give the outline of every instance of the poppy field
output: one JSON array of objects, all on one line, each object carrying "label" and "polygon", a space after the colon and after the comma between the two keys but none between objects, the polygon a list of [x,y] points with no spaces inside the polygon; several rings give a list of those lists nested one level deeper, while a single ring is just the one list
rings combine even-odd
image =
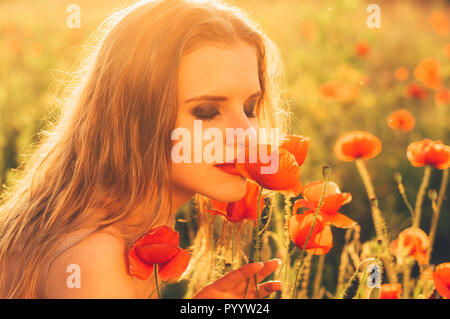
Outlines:
[{"label": "poppy field", "polygon": [[[303,0],[235,0],[234,4],[247,11],[278,46],[283,56],[288,87],[284,95],[290,105],[290,131],[282,140],[279,148],[280,168],[273,176],[259,174],[262,164],[236,163],[236,169],[247,178],[246,194],[242,200],[230,204],[196,196],[177,212],[177,240],[170,243],[186,265],[175,277],[168,268],[159,275],[164,282],[157,293],[166,298],[189,298],[200,288],[247,263],[279,258],[282,264],[269,279],[282,281],[282,290],[269,298],[318,298],[427,299],[450,298],[450,223],[448,185],[450,156],[450,3],[443,1],[379,1],[381,27],[372,29],[367,24],[369,2],[356,0],[323,1]],[[124,1],[76,1],[82,11],[81,29],[71,29],[66,26],[66,7],[74,1],[43,0],[38,3],[19,0],[0,2],[0,183],[5,187],[17,177],[16,168],[28,158],[39,138],[38,132],[59,117],[59,90],[67,85],[84,43],[108,14]],[[136,275],[148,278],[152,270],[143,268],[135,261]],[[258,289],[249,282],[248,289]]]}]

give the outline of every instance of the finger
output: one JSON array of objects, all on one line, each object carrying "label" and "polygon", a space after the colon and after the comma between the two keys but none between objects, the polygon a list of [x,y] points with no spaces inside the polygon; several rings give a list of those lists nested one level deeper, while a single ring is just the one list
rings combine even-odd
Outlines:
[{"label": "finger", "polygon": [[256,282],[258,282],[259,283],[262,281],[274,271],[278,268],[281,263],[281,259],[275,259],[265,262],[263,268],[256,274],[257,276],[256,281],[255,283],[255,276],[252,276],[249,281],[247,280],[238,285],[236,288],[243,290],[244,289],[254,289]]},{"label": "finger", "polygon": [[[279,281],[269,281],[258,285],[258,297],[261,299],[276,291],[281,290],[281,282]],[[246,298],[251,299],[255,299],[257,298],[256,291],[255,287],[253,285],[252,289],[247,292],[247,294]]]},{"label": "finger", "polygon": [[281,290],[281,282],[279,281],[269,281],[262,284],[258,285],[259,291],[258,290],[259,296],[259,298],[263,298],[276,291]]},{"label": "finger", "polygon": [[275,259],[265,262],[263,268],[258,272],[257,277],[257,281],[258,283],[262,281],[268,276],[276,270],[281,264],[281,260],[279,259]]},{"label": "finger", "polygon": [[222,291],[227,291],[232,289],[236,287],[240,284],[245,282],[246,284],[248,278],[252,277],[260,271],[265,265],[261,262],[256,263],[252,263],[244,266],[236,270],[230,272],[215,282],[215,289]]}]

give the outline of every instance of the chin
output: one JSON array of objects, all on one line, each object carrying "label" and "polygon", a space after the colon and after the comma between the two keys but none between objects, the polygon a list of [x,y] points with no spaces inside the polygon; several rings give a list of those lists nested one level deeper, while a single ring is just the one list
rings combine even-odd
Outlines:
[{"label": "chin", "polygon": [[[246,179],[240,176],[235,176],[227,174],[228,176],[218,179],[214,181],[211,178],[209,183],[205,183],[207,190],[203,195],[215,200],[225,202],[233,202],[238,201],[244,197],[246,189]],[[225,172],[220,174],[226,174]]]}]

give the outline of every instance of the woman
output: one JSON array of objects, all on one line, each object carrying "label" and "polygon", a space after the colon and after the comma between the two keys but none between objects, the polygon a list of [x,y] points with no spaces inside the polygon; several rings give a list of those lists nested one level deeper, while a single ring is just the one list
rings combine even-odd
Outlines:
[{"label": "woman", "polygon": [[[195,194],[222,201],[237,201],[245,194],[245,178],[224,171],[210,163],[174,163],[171,158],[171,135],[174,129],[181,127],[192,131],[194,120],[202,120],[203,128],[253,128],[263,125],[281,128],[281,104],[279,100],[279,56],[274,45],[248,17],[238,9],[216,1],[161,0],[157,1],[141,1],[112,15],[103,26],[103,34],[90,58],[84,63],[77,87],[72,90],[57,125],[42,138],[42,142],[24,168],[22,176],[12,189],[5,191],[0,211],[0,296],[4,298],[147,298],[155,288],[155,279],[142,280],[129,275],[127,253],[134,242],[152,228],[163,225],[174,228],[174,212]],[[196,292],[194,298],[243,298],[248,280],[256,274],[259,282],[278,267],[279,259],[262,263],[252,263],[232,272]],[[67,284],[68,265],[78,265],[81,275],[80,288],[70,288]],[[280,283],[275,281],[259,284],[259,298],[281,289]],[[250,283],[246,298],[256,297]]]}]

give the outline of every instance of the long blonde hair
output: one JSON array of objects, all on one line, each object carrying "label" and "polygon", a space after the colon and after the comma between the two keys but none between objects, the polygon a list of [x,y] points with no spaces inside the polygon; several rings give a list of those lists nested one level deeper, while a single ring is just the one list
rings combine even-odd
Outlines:
[{"label": "long blonde hair", "polygon": [[[239,9],[220,1],[148,0],[138,2],[113,14],[99,29],[93,51],[83,63],[76,79],[77,84],[61,107],[61,116],[53,127],[41,133],[41,141],[29,160],[20,169],[20,178],[2,194],[0,212],[0,298],[34,298],[38,296],[39,279],[49,258],[54,258],[56,249],[66,235],[84,229],[100,230],[123,220],[138,209],[145,209],[151,217],[145,225],[138,225],[136,232],[124,236],[131,241],[142,235],[171,203],[170,137],[177,119],[177,78],[181,56],[208,42],[233,43],[244,41],[255,47],[258,56],[260,83],[264,98],[257,115],[262,123],[281,127],[279,112],[283,113],[281,89],[280,57],[275,45],[265,36],[260,27]],[[6,266],[14,261],[14,271]]]}]

